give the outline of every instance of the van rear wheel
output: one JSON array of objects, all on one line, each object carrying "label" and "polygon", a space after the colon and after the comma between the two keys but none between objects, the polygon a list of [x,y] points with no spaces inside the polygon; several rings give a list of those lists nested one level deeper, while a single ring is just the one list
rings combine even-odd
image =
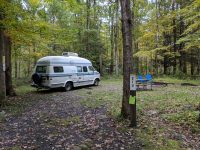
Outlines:
[{"label": "van rear wheel", "polygon": [[71,82],[67,82],[65,85],[65,91],[69,91],[72,90],[73,86]]},{"label": "van rear wheel", "polygon": [[94,84],[94,86],[98,86],[99,84],[99,80],[97,79],[95,79]]}]

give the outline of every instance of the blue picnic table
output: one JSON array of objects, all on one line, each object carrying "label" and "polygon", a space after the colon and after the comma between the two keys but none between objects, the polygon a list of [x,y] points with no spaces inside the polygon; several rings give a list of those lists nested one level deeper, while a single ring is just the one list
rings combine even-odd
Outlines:
[{"label": "blue picnic table", "polygon": [[143,89],[147,89],[149,84],[150,86],[151,91],[152,89],[152,78],[151,74],[147,74],[147,76],[146,74],[144,79],[142,76],[143,75],[139,75],[136,81],[137,90],[138,88],[139,90],[141,85],[143,87]]}]

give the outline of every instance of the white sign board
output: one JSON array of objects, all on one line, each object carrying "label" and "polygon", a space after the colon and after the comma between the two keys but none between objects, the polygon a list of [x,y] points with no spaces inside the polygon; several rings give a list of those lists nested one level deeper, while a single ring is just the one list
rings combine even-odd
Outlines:
[{"label": "white sign board", "polygon": [[131,91],[135,91],[136,89],[136,76],[132,74],[130,76],[130,89]]}]

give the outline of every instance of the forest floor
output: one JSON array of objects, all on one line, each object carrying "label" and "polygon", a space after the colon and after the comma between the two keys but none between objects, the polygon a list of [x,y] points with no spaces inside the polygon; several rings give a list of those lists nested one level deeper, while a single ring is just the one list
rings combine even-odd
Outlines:
[{"label": "forest floor", "polygon": [[199,150],[200,144],[200,125],[196,120],[198,113],[197,109],[200,97],[200,86],[193,86],[186,84],[181,84],[175,81],[167,86],[153,86],[153,90],[141,91],[137,91],[137,105],[138,127],[135,129],[129,127],[129,121],[123,119],[119,116],[120,112],[122,93],[122,79],[103,80],[98,87],[94,86],[90,86],[81,88],[77,88],[68,92],[62,92],[61,90],[47,91],[48,90],[37,91],[32,89],[27,93],[25,92],[19,96],[9,98],[9,103],[0,114],[0,149],[11,149],[15,150],[26,149],[68,149],[72,150],[103,149],[125,150],[142,149],[190,149]]},{"label": "forest floor", "polygon": [[[97,87],[86,87],[67,92],[62,92],[62,90],[50,91],[44,90],[27,94],[14,98],[10,98],[10,101],[22,102],[21,107],[19,103],[19,108],[14,107],[10,107],[12,113],[15,112],[14,115],[6,116],[5,121],[0,124],[0,149],[11,149],[15,150],[22,149],[39,149],[43,150],[58,149],[83,150],[92,149],[96,150],[114,149],[124,150],[125,149],[141,149],[139,143],[136,139],[135,132],[132,130],[125,131],[121,130],[119,124],[107,113],[107,109],[105,105],[101,105],[93,107],[88,107],[81,102],[88,99],[94,89],[99,90],[107,88],[109,87],[101,85]],[[86,92],[86,96],[79,94],[82,91]],[[29,105],[24,101],[29,101]]]}]

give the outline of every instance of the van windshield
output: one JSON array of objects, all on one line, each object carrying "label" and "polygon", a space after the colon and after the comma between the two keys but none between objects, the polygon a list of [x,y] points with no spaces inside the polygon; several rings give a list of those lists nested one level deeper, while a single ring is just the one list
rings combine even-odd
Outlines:
[{"label": "van windshield", "polygon": [[89,68],[89,71],[95,71],[94,67],[92,66],[87,67]]},{"label": "van windshield", "polygon": [[36,69],[36,73],[46,73],[47,67],[48,66],[37,66]]}]

